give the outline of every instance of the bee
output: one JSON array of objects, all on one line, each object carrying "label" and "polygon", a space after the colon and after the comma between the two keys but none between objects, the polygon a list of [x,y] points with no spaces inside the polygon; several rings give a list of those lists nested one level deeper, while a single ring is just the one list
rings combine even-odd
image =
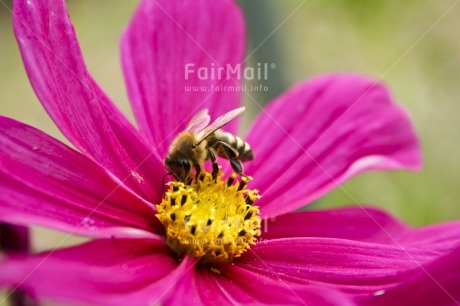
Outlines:
[{"label": "bee", "polygon": [[211,160],[212,164],[212,176],[215,181],[219,168],[216,159],[216,155],[229,160],[232,168],[239,175],[244,176],[242,162],[248,161],[254,158],[250,145],[237,136],[221,130],[221,128],[239,116],[246,109],[242,107],[233,110],[217,118],[213,123],[209,124],[210,120],[207,109],[198,112],[191,120],[186,129],[177,136],[172,143],[169,149],[169,153],[164,162],[166,168],[174,177],[177,180],[185,183],[192,169],[195,168],[195,178],[198,179],[203,165],[205,161]]}]

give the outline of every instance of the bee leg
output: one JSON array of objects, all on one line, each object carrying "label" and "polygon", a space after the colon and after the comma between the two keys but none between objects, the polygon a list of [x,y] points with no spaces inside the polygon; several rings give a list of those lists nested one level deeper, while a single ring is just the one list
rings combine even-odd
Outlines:
[{"label": "bee leg", "polygon": [[230,160],[230,163],[232,168],[235,172],[241,176],[245,176],[243,174],[243,169],[242,165],[240,161],[236,159],[232,159],[234,160]]},{"label": "bee leg", "polygon": [[212,175],[214,182],[217,178],[217,175],[219,171],[219,169],[214,152],[213,151],[211,148],[208,148],[208,154],[210,159],[212,163],[212,169],[213,167]]},{"label": "bee leg", "polygon": [[237,159],[239,155],[237,151],[231,146],[225,142],[221,141],[217,142],[224,151],[226,155],[229,160],[235,160]]},{"label": "bee leg", "polygon": [[198,164],[196,164],[195,167],[196,173],[195,178],[195,182],[198,183],[198,180],[200,176],[201,170],[201,166]]},{"label": "bee leg", "polygon": [[241,176],[246,177],[243,173],[243,167],[241,163],[238,159],[239,154],[238,153],[235,149],[228,144],[224,142],[219,142],[220,147],[221,146],[230,162],[232,168],[235,172]]}]

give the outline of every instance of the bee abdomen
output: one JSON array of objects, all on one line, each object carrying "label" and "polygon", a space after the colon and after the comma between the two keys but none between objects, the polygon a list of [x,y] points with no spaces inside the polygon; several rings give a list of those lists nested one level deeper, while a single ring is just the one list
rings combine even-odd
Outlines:
[{"label": "bee abdomen", "polygon": [[239,155],[237,159],[243,162],[249,160],[253,160],[254,157],[253,152],[249,144],[239,137],[229,133],[219,130],[217,131],[216,131],[214,137],[215,135],[216,140],[227,143],[229,145],[237,151]]}]

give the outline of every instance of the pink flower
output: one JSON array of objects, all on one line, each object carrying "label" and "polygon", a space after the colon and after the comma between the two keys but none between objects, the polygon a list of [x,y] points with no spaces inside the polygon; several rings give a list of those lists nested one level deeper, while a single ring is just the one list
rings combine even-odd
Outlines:
[{"label": "pink flower", "polygon": [[[38,130],[9,118],[1,117],[0,142],[0,221],[20,225],[37,225],[93,238],[92,242],[33,255],[14,254],[0,262],[0,285],[25,288],[39,297],[103,305],[201,304],[205,305],[228,304],[394,305],[450,305],[460,299],[459,264],[460,223],[456,222],[414,229],[383,212],[369,207],[357,207],[292,213],[358,173],[369,170],[419,169],[421,161],[419,147],[408,117],[392,100],[385,87],[366,77],[345,74],[327,75],[300,83],[275,100],[259,115],[246,138],[255,152],[255,161],[245,164],[245,173],[253,177],[249,188],[259,190],[262,197],[257,203],[263,217],[277,219],[269,222],[258,243],[231,262],[204,264],[194,257],[184,255],[181,261],[164,240],[165,229],[156,216],[156,207],[162,200],[163,161],[169,145],[197,111],[208,107],[212,119],[239,106],[240,98],[237,91],[186,91],[188,85],[235,86],[235,79],[199,79],[196,73],[184,78],[184,67],[191,62],[197,67],[236,65],[242,62],[244,51],[244,24],[240,10],[232,0],[143,0],[122,38],[122,59],[129,94],[140,132],[133,127],[98,86],[87,71],[63,0],[14,2],[15,32],[31,83],[38,97],[54,121],[77,150],[72,149]],[[225,127],[228,132],[236,132],[237,121]]]}]

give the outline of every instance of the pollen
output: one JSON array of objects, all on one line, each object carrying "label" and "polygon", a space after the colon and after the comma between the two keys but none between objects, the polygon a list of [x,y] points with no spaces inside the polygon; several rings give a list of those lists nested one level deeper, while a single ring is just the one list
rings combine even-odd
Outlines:
[{"label": "pollen", "polygon": [[229,262],[249,249],[251,245],[255,244],[260,233],[261,222],[259,208],[252,204],[260,197],[257,190],[250,190],[246,187],[251,178],[243,177],[238,181],[235,174],[224,180],[220,171],[217,179],[213,180],[211,173],[205,172],[200,175],[199,180],[189,179],[190,185],[175,181],[168,183],[169,188],[160,204],[156,205],[158,212],[157,217],[166,228],[166,243],[180,255],[186,253],[191,256],[201,258],[203,262]]}]

